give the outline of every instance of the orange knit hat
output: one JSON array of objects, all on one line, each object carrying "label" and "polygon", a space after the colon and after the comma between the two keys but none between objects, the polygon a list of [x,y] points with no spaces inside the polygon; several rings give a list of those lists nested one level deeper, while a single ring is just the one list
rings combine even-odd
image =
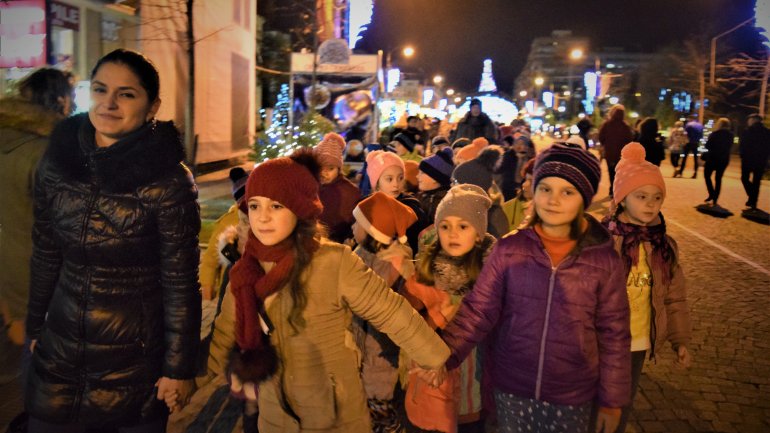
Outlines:
[{"label": "orange knit hat", "polygon": [[466,146],[462,148],[457,152],[456,156],[463,161],[468,161],[473,159],[477,157],[483,149],[487,147],[489,143],[487,139],[482,137],[478,137],[471,142],[471,144]]},{"label": "orange knit hat", "polygon": [[406,160],[408,161],[404,161],[405,171],[405,180],[411,185],[416,187],[418,184],[417,178],[419,170],[419,163],[411,160]]},{"label": "orange knit hat", "polygon": [[639,142],[631,142],[622,148],[620,161],[616,167],[616,173],[613,185],[613,202],[617,204],[621,203],[626,196],[638,188],[647,185],[653,185],[659,188],[665,199],[666,189],[664,180],[659,167],[645,160],[646,153],[644,148]]}]

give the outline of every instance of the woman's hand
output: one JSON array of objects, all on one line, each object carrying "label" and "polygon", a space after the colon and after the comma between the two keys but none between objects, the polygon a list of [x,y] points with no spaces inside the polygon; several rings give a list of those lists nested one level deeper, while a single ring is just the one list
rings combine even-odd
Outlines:
[{"label": "woman's hand", "polygon": [[155,383],[158,388],[157,397],[158,400],[164,400],[168,407],[171,413],[181,409],[188,404],[195,389],[195,385],[194,380],[183,380],[173,379],[166,377],[162,377]]},{"label": "woman's hand", "polygon": [[692,363],[692,358],[688,350],[685,345],[680,345],[677,351],[677,357],[674,361],[674,367],[681,369],[687,369],[691,367]]}]

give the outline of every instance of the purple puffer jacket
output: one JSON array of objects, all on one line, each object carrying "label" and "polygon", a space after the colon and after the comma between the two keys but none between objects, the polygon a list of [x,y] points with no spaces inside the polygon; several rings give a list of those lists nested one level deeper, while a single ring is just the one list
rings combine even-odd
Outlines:
[{"label": "purple puffer jacket", "polygon": [[580,405],[596,398],[600,406],[614,408],[625,406],[630,401],[630,349],[629,310],[623,266],[613,247],[610,234],[590,215],[588,231],[578,245],[578,254],[570,254],[554,269],[541,241],[532,228],[521,230],[499,241],[486,261],[471,293],[466,296],[460,309],[442,336],[453,352],[446,365],[451,369],[459,365],[472,349],[490,333],[488,367],[494,387],[502,392],[562,405]]}]

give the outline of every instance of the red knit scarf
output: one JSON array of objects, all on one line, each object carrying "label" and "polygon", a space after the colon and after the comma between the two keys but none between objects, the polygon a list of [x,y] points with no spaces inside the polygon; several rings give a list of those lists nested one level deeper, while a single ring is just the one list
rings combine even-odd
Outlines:
[{"label": "red knit scarf", "polygon": [[[236,263],[230,271],[231,288],[236,302],[236,326],[235,331],[236,341],[239,347],[243,351],[259,349],[265,344],[265,335],[261,328],[258,312],[264,311],[263,307],[265,299],[275,292],[284,284],[292,269],[294,259],[293,242],[292,237],[288,237],[281,242],[272,246],[264,246],[250,230],[243,256]],[[259,262],[275,262],[274,267],[266,274]]]}]

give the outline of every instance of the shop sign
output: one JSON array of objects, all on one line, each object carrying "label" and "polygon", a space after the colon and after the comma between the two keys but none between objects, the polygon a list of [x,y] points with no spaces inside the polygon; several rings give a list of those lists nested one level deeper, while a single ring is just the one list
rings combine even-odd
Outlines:
[{"label": "shop sign", "polygon": [[20,0],[11,2],[0,1],[0,68],[11,68],[16,67],[23,68],[45,66],[46,53],[45,0]]},{"label": "shop sign", "polygon": [[[351,55],[347,63],[338,64],[332,63],[318,63],[316,69],[316,73],[321,74],[346,75],[368,75],[377,73],[378,55]],[[292,53],[291,60],[291,72],[296,73],[313,73],[314,54],[310,53]]]},{"label": "shop sign", "polygon": [[75,31],[79,31],[80,16],[80,12],[79,8],[63,3],[52,1],[50,3],[49,15],[51,20],[51,24],[54,26],[70,29]]}]

